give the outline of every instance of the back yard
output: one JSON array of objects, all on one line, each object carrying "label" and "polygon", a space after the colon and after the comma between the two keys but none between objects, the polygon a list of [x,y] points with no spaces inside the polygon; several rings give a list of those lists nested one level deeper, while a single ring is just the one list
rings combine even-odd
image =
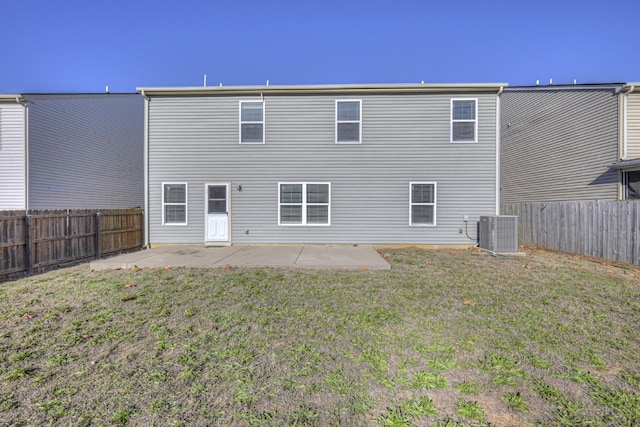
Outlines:
[{"label": "back yard", "polygon": [[0,284],[0,425],[225,425],[248,426],[313,425],[375,426],[538,425],[638,425],[640,418],[640,271],[591,262],[577,257],[535,251],[524,258],[496,258],[469,250],[390,249],[383,252],[393,269],[389,271],[332,272],[267,269],[165,269],[92,272],[84,265]]}]

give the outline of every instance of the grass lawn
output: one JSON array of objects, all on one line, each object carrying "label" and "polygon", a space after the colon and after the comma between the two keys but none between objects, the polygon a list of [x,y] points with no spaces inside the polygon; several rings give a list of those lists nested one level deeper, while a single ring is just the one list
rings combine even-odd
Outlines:
[{"label": "grass lawn", "polygon": [[640,272],[568,256],[534,251],[525,257],[496,258],[469,250],[388,249],[383,253],[392,266],[391,271],[305,271],[281,269],[163,269],[92,272],[84,265],[0,284],[0,425],[232,425],[236,426],[331,425],[442,426],[473,425],[625,426],[640,425]]}]

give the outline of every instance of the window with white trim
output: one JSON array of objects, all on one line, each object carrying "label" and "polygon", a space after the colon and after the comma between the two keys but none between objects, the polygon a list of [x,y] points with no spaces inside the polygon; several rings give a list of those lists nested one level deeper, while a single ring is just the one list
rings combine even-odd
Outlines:
[{"label": "window with white trim", "polygon": [[240,101],[240,144],[264,144],[265,140],[264,135],[265,131],[264,108],[264,101]]},{"label": "window with white trim", "polygon": [[310,226],[321,225],[330,225],[330,183],[294,183],[287,182],[278,184],[279,188],[279,214],[278,225],[306,225]]},{"label": "window with white trim", "polygon": [[451,99],[451,142],[477,142],[477,99]]},{"label": "window with white trim", "polygon": [[436,226],[436,182],[410,182],[410,225],[427,226]]},{"label": "window with white trim", "polygon": [[362,127],[361,114],[361,100],[336,100],[336,127],[335,131],[336,139],[336,143],[353,144],[357,144],[361,143],[361,131]]},{"label": "window with white trim", "polygon": [[163,183],[162,206],[163,206],[162,219],[163,225],[187,225],[187,183]]}]

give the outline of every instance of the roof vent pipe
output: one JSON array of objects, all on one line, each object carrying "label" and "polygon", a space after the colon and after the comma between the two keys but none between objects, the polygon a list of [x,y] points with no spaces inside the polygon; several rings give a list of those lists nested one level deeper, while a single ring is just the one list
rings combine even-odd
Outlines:
[{"label": "roof vent pipe", "polygon": [[553,80],[551,77],[549,80],[549,85],[551,86],[553,84]]},{"label": "roof vent pipe", "polygon": [[536,80],[536,86],[539,86],[539,80]]},{"label": "roof vent pipe", "polygon": [[206,87],[207,85],[207,76],[205,72],[204,77],[203,86]]}]

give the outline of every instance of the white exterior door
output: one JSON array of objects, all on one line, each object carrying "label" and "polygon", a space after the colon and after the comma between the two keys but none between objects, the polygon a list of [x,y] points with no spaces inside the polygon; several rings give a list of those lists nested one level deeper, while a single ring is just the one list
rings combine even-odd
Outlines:
[{"label": "white exterior door", "polygon": [[229,242],[229,184],[206,184],[206,225],[205,242]]}]

